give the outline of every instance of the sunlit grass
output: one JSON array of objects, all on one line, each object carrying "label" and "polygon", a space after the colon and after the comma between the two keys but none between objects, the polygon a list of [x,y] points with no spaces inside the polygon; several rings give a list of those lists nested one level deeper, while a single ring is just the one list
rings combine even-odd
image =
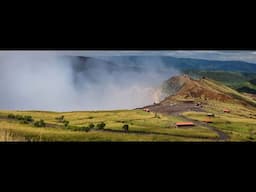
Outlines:
[{"label": "sunlit grass", "polygon": [[[213,123],[211,125],[223,131],[228,134],[233,141],[251,141],[256,140],[256,111],[254,108],[246,107],[242,105],[237,104],[223,103],[212,101],[205,107],[209,111],[215,114],[215,117],[212,117],[211,119]],[[182,114],[192,119],[196,120],[201,121],[205,119],[209,119],[206,114],[208,113],[200,112],[186,112]],[[223,110],[225,108],[229,109],[232,113],[224,113]]]},{"label": "sunlit grass", "polygon": [[[24,140],[41,141],[207,141],[217,139],[217,134],[203,127],[183,128],[175,128],[175,122],[183,120],[179,117],[172,117],[159,114],[155,117],[155,113],[148,113],[141,110],[118,110],[120,111],[74,112],[57,113],[53,112],[23,111],[0,111],[0,117],[7,117],[11,112],[15,115],[31,115],[36,120],[42,119],[47,123],[57,124],[62,126],[58,128],[52,128],[48,127],[42,128],[37,128],[32,125],[34,124],[22,124],[15,120],[4,119],[0,119],[0,130],[8,130],[13,137],[21,137],[26,139]],[[58,122],[55,118],[61,116],[64,115],[65,120],[68,120],[72,126],[87,126],[91,123],[97,124],[103,121],[106,125],[105,130],[115,130],[119,132],[98,131],[94,130],[87,132],[73,131],[64,127],[63,124]],[[129,125],[129,133],[122,132],[124,123]]]}]

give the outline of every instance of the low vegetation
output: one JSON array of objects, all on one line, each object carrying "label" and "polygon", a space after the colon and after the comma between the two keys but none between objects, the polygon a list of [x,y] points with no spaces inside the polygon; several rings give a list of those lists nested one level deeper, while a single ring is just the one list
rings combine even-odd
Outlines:
[{"label": "low vegetation", "polygon": [[34,124],[35,127],[45,127],[46,125],[44,121],[45,120],[39,120],[41,121],[36,121]]},{"label": "low vegetation", "polygon": [[106,125],[104,122],[102,122],[98,124],[97,123],[96,128],[99,130],[103,130]]},{"label": "low vegetation", "polygon": [[9,114],[8,117],[10,119],[15,119],[15,115],[13,114]]},{"label": "low vegetation", "polygon": [[186,70],[183,72],[195,78],[200,78],[205,77],[221,82],[226,85],[232,88],[238,90],[236,91],[247,93],[256,94],[256,73],[237,72],[217,71],[208,71],[190,70]]},{"label": "low vegetation", "polygon": [[17,120],[21,123],[24,124],[28,124],[34,121],[35,120],[31,117],[33,116],[27,115],[24,116],[20,115],[8,114],[8,119]]},{"label": "low vegetation", "polygon": [[[153,112],[148,113],[141,110],[118,110],[114,111],[103,111],[81,112],[70,112],[62,113],[33,111],[13,111],[14,116],[32,116],[35,122],[26,124],[21,124],[19,120],[13,119],[13,115],[9,116],[10,112],[6,111],[0,111],[0,116],[7,118],[0,119],[0,131],[6,132],[6,131],[12,135],[12,139],[21,138],[20,140],[33,141],[113,141],[214,141],[218,136],[214,132],[202,127],[184,128],[175,129],[175,122],[182,120],[178,117],[174,117],[157,114],[160,118],[156,118]],[[69,120],[69,124],[66,126],[61,121]],[[57,121],[56,117],[61,117]],[[10,136],[7,140],[11,140]]]},{"label": "low vegetation", "polygon": [[122,125],[124,126],[122,127],[125,132],[128,132],[129,126],[128,124],[124,124],[126,125]]},{"label": "low vegetation", "polygon": [[[221,103],[214,101],[210,101],[206,107],[207,111],[209,111],[215,114],[215,116],[210,118],[212,122],[211,126],[215,127],[229,135],[231,141],[256,141],[256,110],[253,108],[249,108],[242,105],[226,103]],[[209,119],[209,117],[207,117],[207,113],[201,112],[186,112],[182,114],[189,118],[196,120],[201,121],[205,120],[206,118]],[[224,108],[228,109],[232,112],[228,113],[224,113],[223,110]]]}]

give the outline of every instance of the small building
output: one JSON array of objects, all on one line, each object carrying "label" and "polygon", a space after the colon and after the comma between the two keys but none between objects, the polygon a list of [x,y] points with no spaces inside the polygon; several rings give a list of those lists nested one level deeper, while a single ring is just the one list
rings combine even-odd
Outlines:
[{"label": "small building", "polygon": [[212,123],[214,122],[210,119],[204,119],[203,122],[208,123]]},{"label": "small building", "polygon": [[142,109],[146,112],[150,112],[151,111],[147,108]]},{"label": "small building", "polygon": [[193,126],[196,125],[192,122],[177,122],[176,125],[176,127],[191,126]]},{"label": "small building", "polygon": [[224,109],[223,112],[226,113],[230,113],[230,110],[226,109]]}]

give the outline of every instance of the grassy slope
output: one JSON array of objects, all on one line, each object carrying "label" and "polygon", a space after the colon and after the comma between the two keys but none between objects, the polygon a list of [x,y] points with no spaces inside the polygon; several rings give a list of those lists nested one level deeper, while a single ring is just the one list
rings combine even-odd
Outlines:
[{"label": "grassy slope", "polygon": [[[231,141],[245,141],[256,140],[256,109],[254,108],[249,108],[242,105],[236,104],[226,103],[222,103],[214,101],[210,101],[207,106],[205,106],[206,110],[215,114],[215,117],[211,118],[213,122],[211,125],[222,130],[230,135],[231,139]],[[190,118],[201,121],[206,118],[206,113],[192,112],[185,112],[184,115]],[[226,108],[228,109],[232,112],[229,114],[222,111]]]},{"label": "grassy slope", "polygon": [[[217,137],[216,133],[202,127],[197,127],[186,129],[178,128],[177,130],[174,126],[175,122],[180,121],[180,118],[160,115],[160,118],[155,118],[153,113],[149,113],[139,110],[125,111],[108,111],[86,112],[69,112],[65,113],[43,112],[36,112],[0,111],[0,117],[3,117],[0,121],[0,130],[5,131],[7,130],[14,137],[25,138],[22,140],[63,141],[203,141],[209,138],[213,139]],[[97,131],[83,132],[68,130],[65,128],[52,128],[48,127],[44,128],[37,128],[30,125],[20,124],[19,122],[6,119],[3,119],[10,113],[28,115],[32,115],[35,120],[44,119],[46,123],[58,124],[55,118],[64,114],[66,120],[69,120],[71,125],[81,126],[88,125],[90,122],[95,124],[102,121],[106,122],[106,129],[118,130],[122,131],[122,126],[127,123],[129,126],[129,132],[138,131],[151,134],[141,134],[133,133]],[[159,133],[168,134],[170,135],[159,135]]]},{"label": "grassy slope", "polygon": [[224,85],[219,82],[212,80],[211,80],[205,79],[207,80],[203,80],[202,82],[209,87],[215,90],[217,90],[228,95],[232,96],[233,98],[246,103],[248,104],[256,107],[256,101],[251,98],[242,94],[235,90],[230,88],[230,87]]},{"label": "grassy slope", "polygon": [[[230,135],[232,141],[247,141],[256,140],[256,103],[253,99],[242,94],[224,85],[219,82],[212,80],[204,79],[206,80],[202,80],[202,84],[204,84],[213,89],[232,96],[234,100],[230,102],[221,102],[212,100],[208,100],[207,105],[204,106],[204,109],[208,112],[214,113],[216,117],[211,118],[213,122],[211,125],[222,130]],[[189,118],[201,121],[207,119],[206,113],[202,112],[186,112],[182,114]],[[229,109],[232,113],[224,113],[222,109]]]},{"label": "grassy slope", "polygon": [[248,88],[255,91],[256,93],[256,85],[250,82],[252,80],[256,79],[256,73],[249,73],[237,72],[217,71],[198,71],[188,70],[190,71],[185,71],[183,72],[192,76],[192,77],[199,78],[203,76],[210,78],[223,83],[228,86],[234,89],[239,89],[244,88],[241,90]]}]

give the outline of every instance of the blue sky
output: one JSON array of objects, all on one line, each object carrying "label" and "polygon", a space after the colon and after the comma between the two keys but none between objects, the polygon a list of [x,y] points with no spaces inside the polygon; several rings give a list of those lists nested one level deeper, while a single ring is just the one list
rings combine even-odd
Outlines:
[{"label": "blue sky", "polygon": [[254,51],[203,51],[205,50],[199,51],[181,51],[183,50],[177,51],[166,51],[168,50],[162,51],[122,51],[118,50],[120,51],[2,51],[0,52],[0,56],[3,55],[19,55],[30,54],[28,55],[35,54],[45,54],[50,55],[48,54],[59,55],[66,55],[87,56],[91,56],[95,57],[100,56],[151,56],[172,56],[177,57],[196,58],[200,59],[219,60],[234,60],[245,61],[249,62],[256,63],[256,50]]}]

